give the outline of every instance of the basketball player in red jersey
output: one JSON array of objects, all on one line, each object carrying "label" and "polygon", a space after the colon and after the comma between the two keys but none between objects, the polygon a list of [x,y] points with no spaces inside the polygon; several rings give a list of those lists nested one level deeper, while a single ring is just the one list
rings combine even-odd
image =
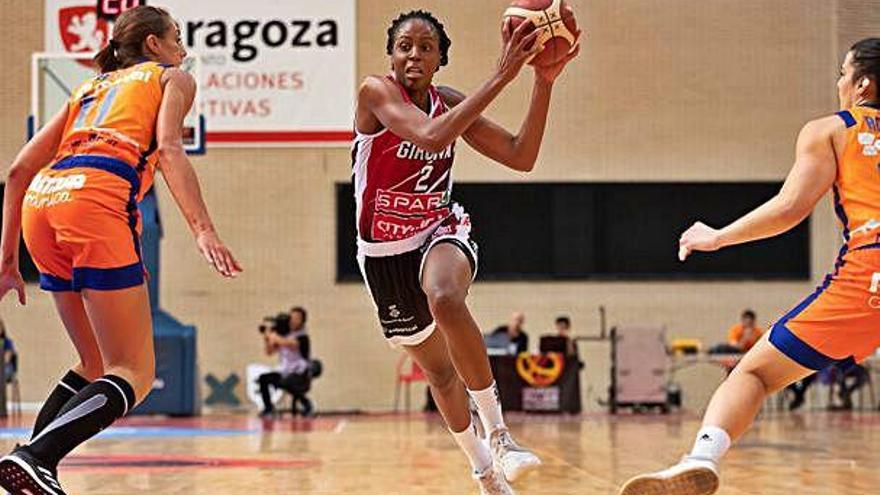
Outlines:
[{"label": "basketball player in red jersey", "polygon": [[197,85],[190,75],[178,68],[186,55],[177,25],[166,10],[142,5],[119,16],[109,45],[94,57],[102,73],[80,85],[68,102],[22,150],[11,167],[6,184],[0,252],[0,298],[12,289],[18,292],[20,303],[25,304],[24,284],[19,271],[19,239],[22,232],[40,275],[41,288],[52,292],[58,312],[78,352],[81,361],[71,369],[47,399],[38,416],[31,441],[0,460],[0,485],[13,494],[60,495],[64,493],[57,479],[57,463],[72,450],[126,414],[151,390],[155,370],[151,315],[139,243],[140,220],[136,204],[150,187],[155,170],[159,168],[194,234],[197,247],[218,272],[230,278],[242,269],[218,237],[202,198],[196,175],[182,147],[183,119],[192,105]]},{"label": "basketball player in red jersey", "polygon": [[[719,486],[718,464],[732,442],[741,437],[753,421],[766,397],[815,372],[834,364],[856,363],[873,354],[880,344],[880,167],[880,37],[857,42],[847,54],[838,81],[840,112],[808,123],[801,132],[796,146],[796,161],[779,194],[755,210],[719,231],[699,222],[684,233],[680,241],[680,257],[683,261],[693,251],[715,251],[724,247],[776,236],[796,226],[810,214],[816,204],[830,189],[833,193],[834,205],[842,227],[844,243],[832,272],[815,292],[781,318],[756,346],[752,348],[716,392],[709,405],[692,451],[677,465],[667,470],[634,478],[622,488],[622,495],[708,495],[716,492]],[[822,493],[821,488],[808,491]]]},{"label": "basketball player in red jersey", "polygon": [[[535,41],[537,30],[528,35],[529,22],[513,30],[505,24],[504,47],[497,67],[488,80],[469,98],[449,87],[435,87],[432,83],[435,74],[447,61],[451,42],[442,24],[429,12],[413,11],[396,18],[388,31],[387,52],[391,56],[392,74],[367,77],[360,86],[356,112],[356,137],[352,154],[357,210],[359,262],[385,334],[390,343],[402,346],[426,372],[436,402],[455,439],[468,456],[483,494],[513,494],[508,483],[540,463],[535,455],[515,443],[505,425],[481,332],[466,306],[466,297],[477,269],[477,251],[469,238],[470,222],[462,207],[452,202],[452,168],[457,137],[461,136],[478,152],[516,171],[527,172],[533,168],[543,137],[553,84],[567,63],[577,55],[578,48],[553,66],[536,67],[532,101],[519,133],[514,136],[480,114],[517,75],[528,59],[542,48]],[[469,396],[475,402],[489,440],[488,445],[478,438],[469,409]]]}]

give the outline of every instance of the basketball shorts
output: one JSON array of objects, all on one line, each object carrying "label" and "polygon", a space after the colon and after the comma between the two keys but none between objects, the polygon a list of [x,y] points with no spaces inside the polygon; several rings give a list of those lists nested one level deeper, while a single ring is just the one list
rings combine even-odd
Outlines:
[{"label": "basketball shorts", "polygon": [[806,368],[821,370],[833,364],[845,364],[859,362],[871,355],[880,345],[880,249],[870,246],[845,253],[839,258],[834,272],[826,278],[818,289],[778,321],[772,328],[769,339],[776,348]]},{"label": "basketball shorts", "polygon": [[465,255],[470,263],[472,275],[475,279],[478,267],[478,247],[470,238],[470,226],[469,219],[459,207],[456,213],[447,218],[428,238],[421,248],[397,255],[378,257],[359,255],[358,260],[369,293],[375,305],[384,335],[392,346],[415,346],[421,344],[433,333],[435,326],[426,295],[421,287],[422,275],[427,255],[434,246],[443,243],[449,243],[459,248]]},{"label": "basketball shorts", "polygon": [[74,156],[60,161],[40,171],[30,184],[23,203],[22,220],[23,237],[40,275],[40,287],[47,291],[114,290],[143,285],[145,278],[140,246],[139,221],[136,199],[140,186],[138,174],[132,166],[112,158],[97,156]]}]

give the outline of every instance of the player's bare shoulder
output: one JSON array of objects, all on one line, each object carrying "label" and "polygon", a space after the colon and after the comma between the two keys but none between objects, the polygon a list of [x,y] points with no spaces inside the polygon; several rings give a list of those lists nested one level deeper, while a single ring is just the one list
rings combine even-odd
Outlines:
[{"label": "player's bare shoulder", "polygon": [[360,85],[358,92],[358,104],[368,103],[368,104],[377,102],[394,94],[396,90],[394,84],[388,77],[377,75],[368,75],[363,80]]},{"label": "player's bare shoulder", "polygon": [[799,150],[814,149],[818,146],[824,147],[829,145],[836,150],[842,150],[846,140],[846,135],[847,125],[839,114],[833,114],[815,119],[808,122],[802,128],[798,137],[797,145]]},{"label": "player's bare shoulder", "polygon": [[161,83],[164,89],[169,83],[173,83],[175,86],[194,93],[197,87],[195,79],[191,74],[177,67],[171,67],[166,69],[162,72]]}]

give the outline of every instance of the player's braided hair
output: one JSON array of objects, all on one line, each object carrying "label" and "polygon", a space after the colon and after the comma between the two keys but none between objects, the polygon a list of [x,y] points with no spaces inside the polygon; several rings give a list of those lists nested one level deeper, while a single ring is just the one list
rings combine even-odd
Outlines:
[{"label": "player's braided hair", "polygon": [[422,20],[430,24],[437,34],[439,38],[439,45],[441,57],[440,64],[441,67],[448,64],[448,55],[452,42],[445,30],[444,26],[432,13],[422,10],[415,10],[399,15],[392,23],[387,32],[388,34],[386,49],[388,55],[393,54],[394,41],[401,26],[408,21],[415,19]]},{"label": "player's braided hair", "polygon": [[878,84],[880,84],[880,38],[867,38],[856,43],[852,46],[851,51],[853,55],[852,62],[855,68],[854,79],[857,80],[862,77],[868,77]]}]

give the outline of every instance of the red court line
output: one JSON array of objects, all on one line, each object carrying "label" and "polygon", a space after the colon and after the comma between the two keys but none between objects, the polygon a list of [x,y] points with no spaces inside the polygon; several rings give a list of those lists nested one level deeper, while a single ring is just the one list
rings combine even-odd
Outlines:
[{"label": "red court line", "polygon": [[346,143],[352,141],[354,136],[351,130],[343,131],[261,131],[257,132],[237,131],[210,131],[206,133],[207,143],[282,143],[324,142]]},{"label": "red court line", "polygon": [[308,419],[284,417],[276,419],[265,419],[259,418],[254,415],[241,415],[239,416],[207,416],[188,418],[175,418],[156,416],[129,416],[116,423],[115,426],[136,427],[170,427],[200,429],[209,431],[216,429],[270,431],[300,433],[333,431],[340,419],[333,417]]},{"label": "red court line", "polygon": [[74,455],[64,460],[61,464],[66,471],[92,472],[123,471],[168,471],[202,469],[226,469],[241,468],[264,469],[303,469],[319,466],[321,462],[314,460],[297,459],[279,460],[244,458],[221,458],[175,455]]}]

